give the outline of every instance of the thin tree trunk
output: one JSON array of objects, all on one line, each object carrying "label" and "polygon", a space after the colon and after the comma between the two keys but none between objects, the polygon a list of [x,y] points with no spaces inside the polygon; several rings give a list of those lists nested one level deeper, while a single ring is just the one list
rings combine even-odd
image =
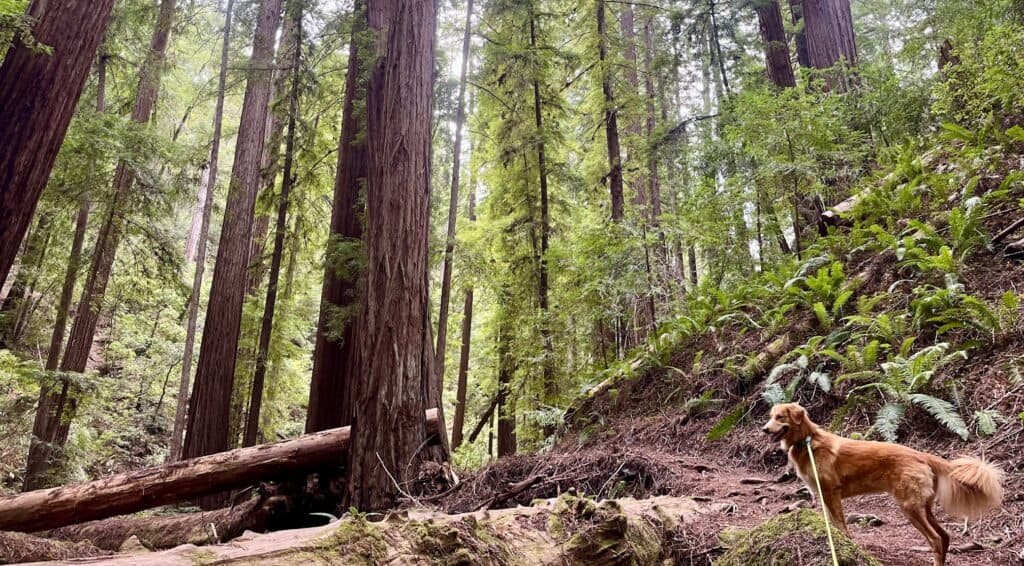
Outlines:
[{"label": "thin tree trunk", "polygon": [[508,321],[503,319],[508,315],[503,312],[499,314],[498,359],[498,389],[496,397],[496,407],[498,424],[497,429],[497,454],[499,458],[505,456],[515,454],[517,450],[515,400],[510,396],[514,371],[514,360],[510,346],[511,337],[508,331]]},{"label": "thin tree trunk", "polygon": [[294,32],[294,43],[291,75],[292,83],[289,99],[288,121],[282,183],[266,299],[264,308],[251,395],[243,443],[246,447],[255,445],[257,440],[262,402],[264,381],[266,373],[277,298],[277,290],[280,274],[287,224],[287,218],[291,192],[294,182],[293,172],[297,115],[298,113],[301,55],[301,38],[302,30],[301,21],[303,13],[301,2],[295,0],[290,0],[288,8],[291,25],[286,27]]},{"label": "thin tree trunk", "polygon": [[204,218],[206,198],[210,188],[210,176],[209,163],[202,169],[200,183],[196,198],[197,204],[193,212],[189,232],[187,236],[185,250],[185,257],[186,263],[195,263],[197,256],[198,248],[203,216]]},{"label": "thin tree trunk", "polygon": [[4,142],[0,147],[0,215],[4,220],[0,225],[0,284],[6,280],[33,217],[38,201],[47,182],[59,149],[62,144],[115,0],[96,0],[89,2],[70,0],[34,0],[27,13],[33,18],[32,35],[37,42],[51,49],[44,53],[17,41],[10,47],[0,69],[0,137]]},{"label": "thin tree trunk", "polygon": [[[429,261],[428,244],[430,209],[431,126],[434,96],[436,4],[419,0],[367,0],[368,28],[378,35],[367,90],[367,266],[366,303],[360,317],[361,335],[361,370],[353,385],[355,402],[348,466],[347,504],[366,512],[393,507],[402,486],[411,486],[431,452],[424,449],[428,436],[423,412],[430,399],[441,395],[435,377],[428,280]],[[447,445],[447,435],[443,430],[439,438]]]},{"label": "thin tree trunk", "polygon": [[789,0],[792,23],[800,29],[794,35],[797,57],[799,65],[804,68],[810,68],[811,64],[806,35],[804,27],[801,25],[803,20],[803,0]]},{"label": "thin tree trunk", "polygon": [[435,361],[439,380],[443,381],[446,361],[447,331],[456,230],[461,162],[462,132],[465,115],[465,99],[471,40],[473,7],[475,1],[467,0],[466,14],[463,41],[458,100],[456,113],[454,146],[446,244],[443,265]]},{"label": "thin tree trunk", "polygon": [[[78,311],[71,329],[60,369],[65,372],[83,373],[86,369],[93,343],[106,288],[110,278],[117,247],[124,224],[118,209],[130,197],[135,175],[128,162],[120,161],[116,169],[114,180],[114,192],[95,244],[91,266],[79,303]],[[43,419],[37,418],[32,435],[39,440],[30,446],[25,482],[26,489],[39,487],[38,480],[53,464],[54,448],[60,450],[64,445],[77,410],[77,393],[69,388],[69,383],[65,380],[56,399],[40,404],[39,409],[52,409]],[[158,13],[148,53],[142,67],[131,117],[132,121],[141,124],[149,122],[155,103],[175,13],[175,0],[162,0]]]},{"label": "thin tree trunk", "polygon": [[186,337],[178,392],[176,412],[170,450],[169,461],[174,462],[181,459],[183,438],[186,421],[196,331],[203,280],[205,273],[210,222],[219,168],[219,157],[222,132],[231,36],[231,27],[233,18],[234,0],[228,0],[225,12],[220,71],[217,98],[214,115],[213,134],[208,171],[207,191],[204,195],[196,255],[195,259],[196,265],[188,308],[188,317],[186,327]]},{"label": "thin tree trunk", "polygon": [[[453,424],[451,445],[453,452],[463,443],[463,432],[465,420],[469,362],[472,334],[472,326],[474,299],[474,290],[472,286],[468,286],[465,290],[461,340],[460,359],[457,381],[456,399],[453,418]],[[477,176],[475,167],[471,166],[467,212],[467,217],[470,222],[476,222],[476,188]],[[474,151],[471,146],[471,156]]]},{"label": "thin tree trunk", "polygon": [[787,88],[796,86],[794,74],[790,58],[788,43],[782,19],[781,9],[777,0],[769,0],[753,4],[758,17],[761,38],[764,45],[766,68],[769,79],[777,86],[781,88]]},{"label": "thin tree trunk", "polygon": [[611,73],[608,67],[608,35],[606,21],[606,0],[597,0],[597,25],[599,37],[599,59],[601,66],[606,138],[609,166],[609,174],[608,178],[611,203],[611,217],[614,222],[621,222],[624,217],[624,199],[623,174],[618,125],[618,109],[616,105],[611,79]]},{"label": "thin tree trunk", "polygon": [[[189,406],[187,429],[182,457],[189,458],[225,451],[229,445],[229,409],[231,402],[241,321],[256,196],[259,185],[259,171],[266,139],[265,132],[273,78],[274,42],[281,16],[281,0],[263,0],[259,7],[232,172],[208,306],[193,394]],[[204,498],[200,503],[207,508],[225,503],[223,497],[216,495]]]},{"label": "thin tree trunk", "polygon": [[[545,135],[543,121],[543,107],[539,80],[535,75],[532,82],[533,90],[540,192],[541,232],[541,240],[539,264],[538,299],[542,318],[540,328],[544,357],[542,369],[545,402],[553,402],[559,387],[554,378],[553,346],[550,328],[549,299],[549,271],[547,254],[549,249],[550,229],[548,174],[546,156]],[[531,3],[530,16],[530,39],[534,57],[539,58],[536,17]]]},{"label": "thin tree trunk", "polygon": [[720,71],[720,79],[726,95],[731,97],[731,90],[723,56],[719,36],[719,27],[715,8],[716,4],[715,0],[708,0],[708,8],[710,17],[711,29],[711,40],[714,51],[714,58]]},{"label": "thin tree trunk", "polygon": [[367,25],[365,0],[356,0],[349,52],[337,171],[334,189],[330,239],[325,268],[305,431],[309,433],[350,424],[353,410],[353,384],[358,375],[360,334],[358,320],[365,297],[365,275],[350,263],[340,266],[339,255],[347,259],[354,255],[351,251],[340,253],[342,247],[360,246],[358,254],[362,254],[362,209],[360,195],[367,176],[368,166],[365,113],[356,110],[366,102],[366,70],[362,52],[367,46],[361,46]]},{"label": "thin tree trunk", "polygon": [[[88,191],[84,191],[80,199],[79,209],[76,216],[75,229],[60,300],[57,307],[56,318],[46,361],[45,368],[50,371],[56,370],[59,366],[69,313],[79,270],[81,266],[82,253],[91,207],[91,198]],[[97,115],[102,115],[106,109],[106,73],[107,55],[101,51],[97,58],[96,72],[97,76],[96,105],[95,110]],[[90,180],[96,179],[97,164],[94,162],[90,164]],[[48,396],[41,394],[39,404],[47,402]]]},{"label": "thin tree trunk", "polygon": [[12,347],[20,346],[22,332],[31,303],[45,258],[52,233],[51,214],[48,210],[39,215],[34,228],[30,230],[21,260],[21,265],[7,301],[0,310],[3,320],[0,326],[0,342]]}]

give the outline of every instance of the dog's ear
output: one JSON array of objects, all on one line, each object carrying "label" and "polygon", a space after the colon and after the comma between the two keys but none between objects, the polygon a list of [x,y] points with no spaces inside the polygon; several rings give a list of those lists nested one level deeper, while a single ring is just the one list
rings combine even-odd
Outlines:
[{"label": "dog's ear", "polygon": [[801,406],[797,404],[793,404],[790,408],[789,413],[790,418],[792,422],[796,425],[801,425],[805,420],[807,416],[806,410]]}]

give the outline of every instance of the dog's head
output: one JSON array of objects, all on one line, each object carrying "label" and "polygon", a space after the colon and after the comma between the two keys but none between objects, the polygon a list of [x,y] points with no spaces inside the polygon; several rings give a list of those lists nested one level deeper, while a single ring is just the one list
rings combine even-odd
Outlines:
[{"label": "dog's head", "polygon": [[763,432],[770,435],[772,442],[780,442],[785,450],[798,443],[811,434],[810,420],[805,409],[797,403],[787,403],[773,406],[770,412],[770,419],[762,428]]}]

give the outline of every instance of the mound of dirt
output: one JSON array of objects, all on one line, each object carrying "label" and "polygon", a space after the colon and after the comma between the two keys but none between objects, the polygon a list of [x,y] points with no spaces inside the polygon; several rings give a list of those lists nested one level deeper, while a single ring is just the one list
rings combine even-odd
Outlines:
[{"label": "mound of dirt", "polygon": [[[715,562],[716,566],[777,565],[801,564],[811,566],[831,566],[832,561],[827,539],[826,527],[821,515],[813,511],[804,509],[776,517],[747,532],[727,531],[721,536],[732,547]],[[838,561],[841,566],[882,566],[880,562],[834,528],[833,533]]]}]

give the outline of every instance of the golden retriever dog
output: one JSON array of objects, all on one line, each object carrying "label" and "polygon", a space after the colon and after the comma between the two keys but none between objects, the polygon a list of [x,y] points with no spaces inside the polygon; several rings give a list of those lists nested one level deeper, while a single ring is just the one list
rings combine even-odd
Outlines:
[{"label": "golden retriever dog", "polygon": [[832,524],[849,535],[842,507],[842,499],[858,495],[883,492],[893,495],[907,518],[923,534],[934,553],[934,566],[944,566],[951,539],[932,512],[933,503],[937,500],[950,515],[972,519],[1002,505],[1002,470],[979,459],[961,458],[950,461],[897,444],[847,439],[828,432],[811,421],[805,409],[796,403],[774,405],[763,431],[780,444],[797,474],[814,494],[818,493],[806,442],[809,437],[821,485],[821,496]]}]

